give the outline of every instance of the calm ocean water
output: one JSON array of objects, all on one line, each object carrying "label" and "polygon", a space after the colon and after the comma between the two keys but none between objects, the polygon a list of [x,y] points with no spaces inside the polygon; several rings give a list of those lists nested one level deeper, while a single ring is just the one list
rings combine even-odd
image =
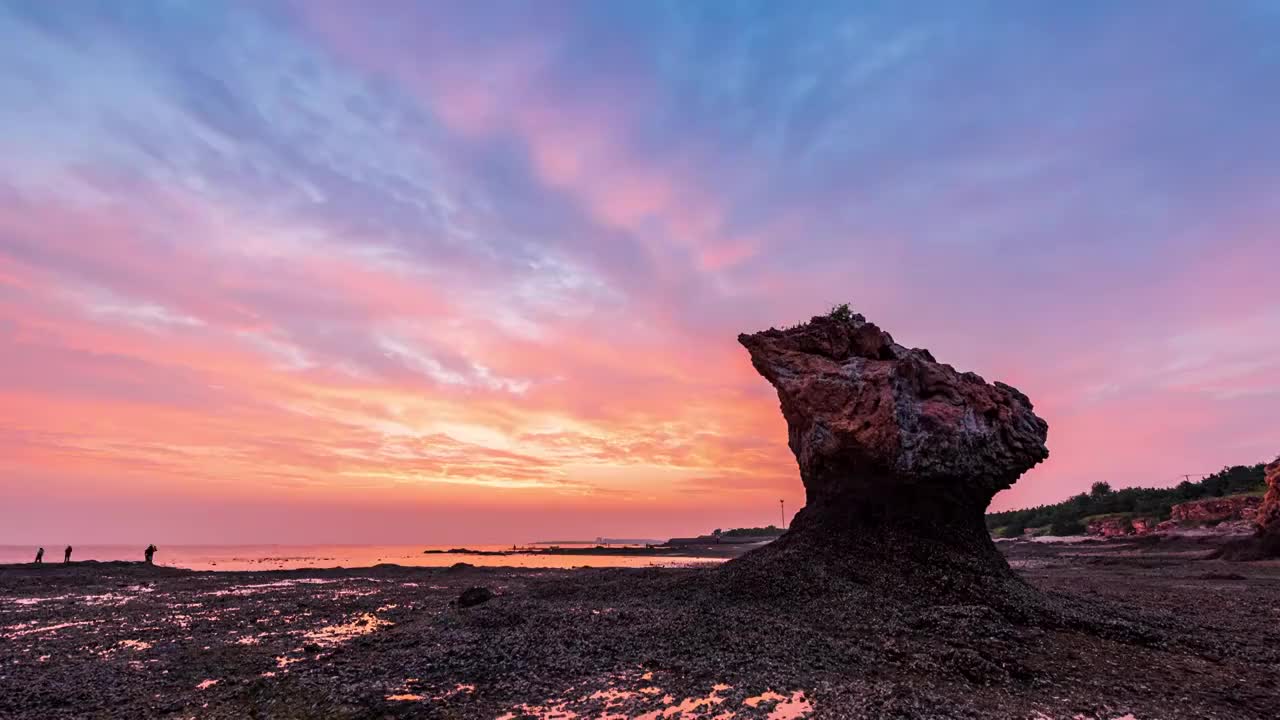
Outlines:
[{"label": "calm ocean water", "polygon": [[[161,545],[154,561],[160,565],[202,570],[267,570],[304,568],[365,567],[385,563],[413,566],[448,566],[460,561],[480,566],[539,567],[545,568],[594,567],[664,567],[719,563],[720,559],[675,557],[577,556],[533,556],[529,555],[485,556],[462,554],[423,554],[424,549],[448,550],[459,546],[405,545]],[[102,545],[77,545],[72,560],[143,560],[143,546]],[[0,564],[32,562],[37,546],[10,546],[0,546]],[[45,545],[44,562],[62,563],[64,546]],[[504,545],[467,545],[472,550],[505,550],[511,547]]]}]

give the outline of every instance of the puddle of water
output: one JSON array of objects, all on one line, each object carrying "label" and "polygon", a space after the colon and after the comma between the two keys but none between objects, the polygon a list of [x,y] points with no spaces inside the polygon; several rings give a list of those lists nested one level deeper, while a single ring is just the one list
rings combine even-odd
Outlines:
[{"label": "puddle of water", "polygon": [[655,710],[637,716],[636,720],[659,720],[659,718],[700,718],[715,707],[724,703],[725,699],[718,695],[718,691],[713,689],[707,696],[695,698],[686,698],[676,704],[670,695],[663,697],[663,703],[669,706],[661,710]]},{"label": "puddle of water", "polygon": [[215,679],[205,679],[196,685],[196,689],[200,690],[204,690],[215,685],[219,683],[219,680]]},{"label": "puddle of water", "polygon": [[770,690],[765,692],[758,696],[750,697],[743,701],[745,706],[755,708],[764,703],[785,700],[786,696],[781,695]]},{"label": "puddle of water", "polygon": [[606,703],[606,707],[617,704],[624,700],[630,699],[637,696],[636,692],[621,690],[614,688],[607,688],[607,689],[594,692],[587,698],[591,700],[604,700]]},{"label": "puddle of water", "polygon": [[340,581],[335,579],[315,578],[297,578],[269,582],[238,585],[227,589],[211,591],[205,594],[215,596],[242,596],[268,592],[300,585],[315,585],[335,583]]},{"label": "puddle of water", "polygon": [[287,670],[288,666],[294,664],[301,662],[302,658],[292,657],[282,655],[275,658],[278,669]]},{"label": "puddle of water", "polygon": [[807,699],[803,691],[795,691],[788,697],[778,703],[768,715],[768,720],[793,720],[804,717],[813,712],[813,703]]},{"label": "puddle of water", "polygon": [[14,639],[22,636],[39,633],[54,632],[66,628],[87,625],[94,625],[97,621],[82,621],[61,623],[52,625],[21,630],[4,634],[0,636],[9,639]]},{"label": "puddle of water", "polygon": [[23,606],[29,606],[47,602],[53,602],[67,599],[73,596],[70,595],[59,596],[40,598],[17,598],[11,599],[11,603]]},{"label": "puddle of water", "polygon": [[[383,627],[392,626],[393,622],[378,617],[372,613],[363,613],[348,622],[323,627],[303,633],[304,640],[322,647],[334,647],[357,637],[370,634]],[[302,661],[303,657],[292,657],[288,655],[276,656],[277,669],[287,670],[288,666]],[[303,648],[298,648],[291,652],[297,653],[302,652]]]},{"label": "puddle of water", "polygon": [[328,647],[340,644],[360,636],[370,634],[382,627],[390,626],[395,623],[378,617],[372,613],[364,613],[350,621],[340,624],[325,626],[316,630],[310,631],[303,635],[306,639],[324,647]]},{"label": "puddle of water", "polygon": [[144,651],[153,647],[152,644],[145,641],[127,639],[119,642],[118,644],[122,647],[139,651]]},{"label": "puddle of water", "polygon": [[[641,675],[623,674],[612,676],[609,686],[577,698],[552,698],[540,704],[526,703],[513,708],[498,719],[511,720],[517,717],[531,716],[540,720],[570,720],[585,712],[592,718],[612,720],[728,720],[739,713],[728,705],[729,699],[721,694],[733,688],[728,684],[716,683],[706,695],[678,699],[653,684],[629,690],[637,682],[652,682],[655,674],[647,672]],[[768,720],[795,720],[813,714],[814,706],[802,690],[784,694],[769,690],[759,695],[747,698],[742,705],[756,712],[768,712]]]},{"label": "puddle of water", "polygon": [[98,595],[89,595],[81,596],[80,600],[86,604],[92,606],[120,606],[126,604],[133,599],[133,596],[116,593],[106,593]]},{"label": "puddle of water", "polygon": [[386,701],[420,701],[426,699],[421,695],[409,693],[403,693],[401,694],[394,694],[385,696]]},{"label": "puddle of water", "polygon": [[[475,686],[470,684],[457,684],[454,688],[445,690],[433,696],[432,699],[437,701],[444,700],[459,694],[472,694],[475,690]],[[406,679],[406,687],[411,683],[417,682],[416,678]]]},{"label": "puddle of water", "polygon": [[509,712],[500,716],[495,720],[513,720],[518,717],[532,716],[540,720],[572,720],[578,717],[577,713],[566,710],[563,703],[552,707],[544,706],[533,706],[526,704],[516,707],[514,712]]},{"label": "puddle of water", "polygon": [[[1037,710],[1033,715],[1029,716],[1028,720],[1057,720],[1053,717]],[[1097,717],[1093,716],[1087,716],[1082,714],[1078,714],[1071,717],[1069,720],[1101,720]],[[1107,719],[1110,720],[1139,720],[1131,713]]]}]

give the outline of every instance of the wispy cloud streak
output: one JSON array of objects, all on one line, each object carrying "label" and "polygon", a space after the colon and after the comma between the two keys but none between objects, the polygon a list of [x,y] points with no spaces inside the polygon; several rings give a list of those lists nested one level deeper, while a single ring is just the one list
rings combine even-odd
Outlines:
[{"label": "wispy cloud streak", "polygon": [[[332,540],[322,529],[343,523],[393,539],[521,540],[509,532],[643,535],[772,520],[777,497],[803,504],[775,399],[732,340],[739,331],[795,322],[835,302],[849,301],[908,343],[1027,391],[1049,422],[1052,459],[996,501],[1000,508],[1056,500],[1103,479],[1115,485],[1172,483],[1177,475],[1275,454],[1266,414],[1280,398],[1280,302],[1273,290],[1280,223],[1280,95],[1272,92],[1280,19],[1261,5],[1210,11],[1199,3],[1169,3],[1150,14],[1084,6],[919,12],[900,6],[655,3],[384,3],[376,14],[340,1],[163,5],[0,3],[0,404],[0,483],[9,509],[60,527],[45,507],[115,502],[224,509],[191,537],[215,540],[228,529],[271,541],[270,506],[314,513],[316,531],[290,525],[296,539]],[[85,528],[98,540],[121,537],[107,513]],[[32,526],[11,524],[0,542],[24,542]],[[428,533],[403,508],[433,519]]]}]

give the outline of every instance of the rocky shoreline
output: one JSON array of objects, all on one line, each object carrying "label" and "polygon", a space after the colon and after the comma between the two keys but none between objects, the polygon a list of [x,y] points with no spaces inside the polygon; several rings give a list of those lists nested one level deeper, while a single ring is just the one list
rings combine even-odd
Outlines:
[{"label": "rocky shoreline", "polygon": [[[734,717],[947,718],[1272,718],[1280,714],[1280,563],[1208,561],[1218,542],[1203,538],[998,543],[1019,577],[1064,609],[1057,623],[977,604],[877,603],[871,593],[837,579],[789,591],[774,601],[765,587],[752,596],[711,592],[723,568],[555,570],[403,567],[257,572],[197,572],[127,563],[0,567],[0,718],[437,717],[441,718],[591,717],[713,717],[732,710]],[[493,598],[463,609],[457,598],[475,586],[494,592]]]},{"label": "rocky shoreline", "polygon": [[[194,572],[123,563],[0,567],[0,717],[571,718],[992,718],[1129,720],[1280,717],[1280,562],[1228,563],[1219,538],[1158,537],[1069,543],[993,542],[982,516],[993,495],[1047,458],[1047,424],[1018,389],[938,362],[928,350],[908,347],[843,305],[807,323],[738,337],[778,395],[807,502],[781,538],[713,568],[558,570],[400,567],[262,572]],[[1258,508],[1260,534],[1244,552],[1267,557],[1280,539],[1280,467],[1268,466],[1269,493]]]}]

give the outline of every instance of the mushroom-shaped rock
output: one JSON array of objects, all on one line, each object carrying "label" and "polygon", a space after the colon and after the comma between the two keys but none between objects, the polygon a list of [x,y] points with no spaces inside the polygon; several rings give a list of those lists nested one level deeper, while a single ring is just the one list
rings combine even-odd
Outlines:
[{"label": "mushroom-shaped rock", "polygon": [[839,548],[872,562],[877,553],[908,568],[916,561],[1008,573],[1008,566],[993,547],[982,516],[994,493],[1011,486],[1022,473],[1047,458],[1047,423],[1034,414],[1030,399],[1014,388],[937,362],[927,350],[906,348],[861,315],[844,316],[819,316],[798,327],[739,335],[756,369],[776,388],[789,430],[789,444],[798,461],[807,503],[777,547],[806,546],[808,555]]}]

